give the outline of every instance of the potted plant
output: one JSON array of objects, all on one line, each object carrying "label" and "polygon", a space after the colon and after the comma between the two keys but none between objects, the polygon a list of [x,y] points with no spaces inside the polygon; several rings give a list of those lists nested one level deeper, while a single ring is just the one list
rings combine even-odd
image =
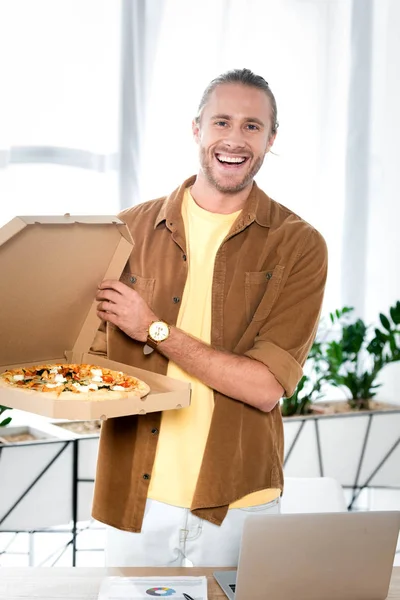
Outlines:
[{"label": "potted plant", "polygon": [[320,410],[314,403],[323,397],[327,385],[335,386],[344,392],[350,410],[368,410],[374,407],[371,402],[381,384],[377,383],[377,379],[383,368],[390,363],[400,361],[400,301],[390,308],[388,316],[379,314],[380,326],[374,328],[366,325],[362,319],[349,320],[355,310],[348,306],[329,314],[330,328],[322,320],[316,340],[312,346],[306,366],[306,373],[300,381],[293,395],[289,398],[284,398],[282,402],[282,416],[305,415]]},{"label": "potted plant", "polygon": [[346,313],[331,314],[332,324],[339,323],[341,327],[341,334],[338,340],[327,341],[323,350],[323,357],[327,365],[325,377],[332,385],[343,390],[347,396],[349,407],[356,410],[369,410],[371,406],[371,400],[376,394],[376,390],[381,384],[377,382],[378,376],[384,367],[390,363],[400,361],[400,301],[390,308],[388,316],[379,314],[380,326],[373,329],[371,334],[372,327],[366,325],[361,318],[353,322],[348,322],[348,317],[354,309],[347,309]]}]

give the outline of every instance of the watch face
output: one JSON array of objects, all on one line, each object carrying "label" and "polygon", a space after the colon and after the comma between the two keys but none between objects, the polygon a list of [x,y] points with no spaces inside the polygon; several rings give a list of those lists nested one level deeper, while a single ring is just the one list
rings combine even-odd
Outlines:
[{"label": "watch face", "polygon": [[152,339],[157,342],[163,341],[168,337],[169,333],[169,328],[167,324],[161,321],[158,321],[151,324],[149,328],[149,334]]}]

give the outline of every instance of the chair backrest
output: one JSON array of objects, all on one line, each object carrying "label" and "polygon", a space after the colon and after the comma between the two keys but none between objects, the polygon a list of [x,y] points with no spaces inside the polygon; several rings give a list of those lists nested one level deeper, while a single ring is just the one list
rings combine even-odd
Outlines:
[{"label": "chair backrest", "polygon": [[312,513],[335,512],[342,512],[347,510],[345,497],[343,489],[337,480],[329,477],[307,478],[302,478],[286,477],[284,491],[281,501],[281,513]]}]

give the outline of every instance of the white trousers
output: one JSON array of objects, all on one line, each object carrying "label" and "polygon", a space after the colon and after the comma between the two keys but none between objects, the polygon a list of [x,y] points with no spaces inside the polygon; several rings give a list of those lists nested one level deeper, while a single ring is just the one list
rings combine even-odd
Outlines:
[{"label": "white trousers", "polygon": [[269,503],[248,508],[230,509],[221,526],[216,525],[193,515],[188,509],[173,506],[148,499],[141,533],[133,533],[107,527],[106,534],[106,567],[138,567],[143,566],[166,567],[179,567],[183,566],[206,567],[210,566],[223,567],[237,567],[243,525],[245,520],[255,514],[271,514],[280,512],[280,501],[277,499]]}]

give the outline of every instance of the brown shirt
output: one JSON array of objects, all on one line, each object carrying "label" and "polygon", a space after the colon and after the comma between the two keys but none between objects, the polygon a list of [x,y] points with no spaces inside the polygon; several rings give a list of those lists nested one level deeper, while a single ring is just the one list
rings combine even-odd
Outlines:
[{"label": "brown shirt", "polygon": [[[214,348],[248,356],[265,364],[284,388],[287,396],[292,394],[302,374],[302,368],[316,333],[327,272],[327,250],[322,236],[310,225],[286,208],[273,201],[254,184],[245,206],[216,255],[213,278],[211,343]],[[214,391],[215,405],[212,421],[191,509],[194,514],[220,525],[231,503],[250,493],[271,487],[283,489],[283,427],[279,403],[269,414]],[[181,207],[184,189],[196,180],[191,178],[169,196],[128,209],[120,215],[130,229],[135,245],[121,280],[139,292],[159,318],[171,324],[176,323],[187,274],[186,246]],[[135,532],[140,532],[157,443],[161,413],[151,413],[143,416],[132,416],[107,420],[102,426],[93,509],[93,518],[118,528]],[[167,371],[168,360],[157,351],[145,356],[142,343],[134,341],[114,326],[107,326],[107,354],[110,359],[163,374]],[[97,352],[103,349],[100,331],[92,349]]]}]

